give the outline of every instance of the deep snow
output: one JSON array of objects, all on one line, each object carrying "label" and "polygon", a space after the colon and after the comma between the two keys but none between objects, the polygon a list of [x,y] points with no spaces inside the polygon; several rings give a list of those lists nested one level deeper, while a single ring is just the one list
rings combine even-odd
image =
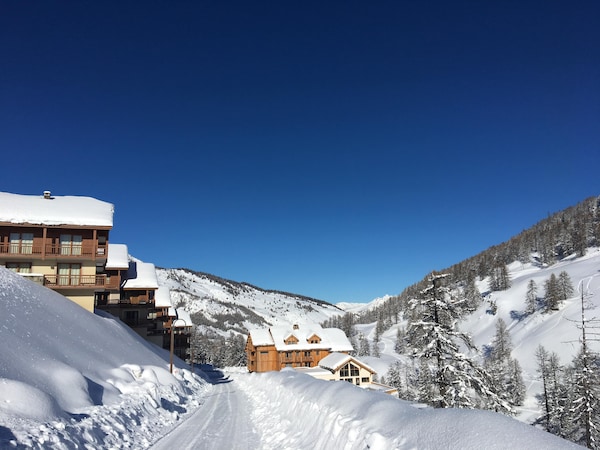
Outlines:
[{"label": "deep snow", "polygon": [[[176,439],[180,448],[192,448],[199,435],[185,430],[198,429],[204,442],[226,442],[231,448],[298,449],[428,448],[492,449],[515,448],[576,448],[572,444],[513,419],[490,412],[458,410],[435,410],[412,405],[381,393],[369,392],[344,382],[325,382],[290,370],[263,374],[249,374],[239,369],[219,383],[200,370],[195,376],[182,361],[177,360],[174,375],[168,373],[168,353],[144,341],[113,317],[90,314],[60,295],[0,268],[0,301],[3,313],[0,317],[0,416],[0,448],[147,448],[156,442],[157,449],[168,439]],[[245,432],[236,433],[241,426]]]}]

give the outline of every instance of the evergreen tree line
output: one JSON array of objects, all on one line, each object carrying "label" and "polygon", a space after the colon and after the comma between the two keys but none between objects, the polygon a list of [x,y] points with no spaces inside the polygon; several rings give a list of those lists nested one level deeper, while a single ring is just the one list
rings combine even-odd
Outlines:
[{"label": "evergreen tree line", "polygon": [[194,364],[210,364],[216,367],[233,367],[246,365],[246,354],[245,350],[246,336],[232,332],[226,337],[213,331],[205,332],[193,332],[191,339],[190,352],[188,362],[191,362],[192,356]]},{"label": "evergreen tree line", "polygon": [[582,294],[581,305],[581,347],[578,353],[573,359],[570,365],[561,365],[558,355],[554,352],[550,352],[541,345],[536,350],[539,377],[543,388],[538,400],[543,413],[536,421],[536,424],[543,426],[547,431],[586,447],[596,449],[600,448],[600,356],[589,349],[588,339],[590,324],[585,323],[584,304]]},{"label": "evergreen tree line", "polygon": [[[449,274],[449,282],[466,291],[464,295],[479,296],[473,289],[475,280],[482,280],[489,276],[489,291],[500,291],[510,288],[510,281],[506,265],[515,261],[526,263],[533,261],[541,265],[552,265],[569,254],[585,255],[587,247],[600,246],[600,197],[591,197],[576,205],[549,216],[506,242],[492,247],[474,256],[441,271]],[[359,313],[354,319],[354,323],[371,323],[380,320],[389,325],[398,323],[400,316],[409,310],[408,302],[427,286],[427,275],[424,279],[404,289],[399,295],[391,297],[375,308]]]},{"label": "evergreen tree line", "polygon": [[528,282],[525,303],[525,314],[532,314],[538,310],[541,310],[548,313],[559,309],[562,302],[573,296],[574,290],[570,277],[566,271],[561,271],[558,276],[552,274],[544,283],[544,297],[540,299],[537,295],[538,290],[537,285],[533,279]]}]

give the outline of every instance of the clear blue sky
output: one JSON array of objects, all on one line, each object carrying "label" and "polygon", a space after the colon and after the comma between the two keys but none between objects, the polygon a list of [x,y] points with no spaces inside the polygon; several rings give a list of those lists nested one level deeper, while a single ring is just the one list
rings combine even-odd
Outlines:
[{"label": "clear blue sky", "polygon": [[24,194],[87,195],[116,204],[112,242],[127,243],[132,255],[162,267],[185,267],[270,289],[284,290],[330,301],[367,301],[385,294],[397,294],[432,270],[444,268],[504,241],[552,213],[600,193],[600,3],[596,1],[387,2],[67,1],[14,2],[0,4],[0,190]]}]

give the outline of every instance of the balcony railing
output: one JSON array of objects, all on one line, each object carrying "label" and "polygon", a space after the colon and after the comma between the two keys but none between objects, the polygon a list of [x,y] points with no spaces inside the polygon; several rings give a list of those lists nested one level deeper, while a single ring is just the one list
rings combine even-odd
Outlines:
[{"label": "balcony railing", "polygon": [[110,279],[105,275],[44,275],[44,286],[57,289],[70,288],[119,288],[118,277],[111,277]]},{"label": "balcony railing", "polygon": [[41,257],[43,256],[61,258],[59,257],[78,258],[93,258],[98,257],[102,258],[107,256],[106,245],[101,245],[95,246],[91,243],[81,245],[65,244],[57,244],[35,245],[27,243],[0,243],[0,254],[8,254],[12,256]]}]

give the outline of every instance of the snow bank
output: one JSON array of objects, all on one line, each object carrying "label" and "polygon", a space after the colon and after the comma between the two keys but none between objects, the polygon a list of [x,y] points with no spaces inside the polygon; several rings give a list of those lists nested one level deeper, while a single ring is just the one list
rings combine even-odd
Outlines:
[{"label": "snow bank", "polygon": [[[0,317],[0,440],[0,448],[23,446],[34,448],[145,448],[161,436],[184,416],[199,406],[197,396],[210,388],[203,380],[180,368],[173,375],[168,372],[168,352],[148,343],[112,316],[92,314],[62,296],[0,267],[0,303],[3,313]],[[176,358],[176,364],[184,368],[184,363]]]},{"label": "snow bank", "polygon": [[261,448],[266,449],[288,448],[293,449],[309,448],[318,449],[413,449],[417,448],[436,449],[520,449],[543,448],[547,450],[581,447],[513,419],[493,412],[469,410],[419,408],[383,393],[369,392],[345,382],[331,382],[319,380],[286,368],[281,372],[271,372],[259,374],[239,375],[234,378],[250,396],[254,408],[253,419],[263,437]]}]

